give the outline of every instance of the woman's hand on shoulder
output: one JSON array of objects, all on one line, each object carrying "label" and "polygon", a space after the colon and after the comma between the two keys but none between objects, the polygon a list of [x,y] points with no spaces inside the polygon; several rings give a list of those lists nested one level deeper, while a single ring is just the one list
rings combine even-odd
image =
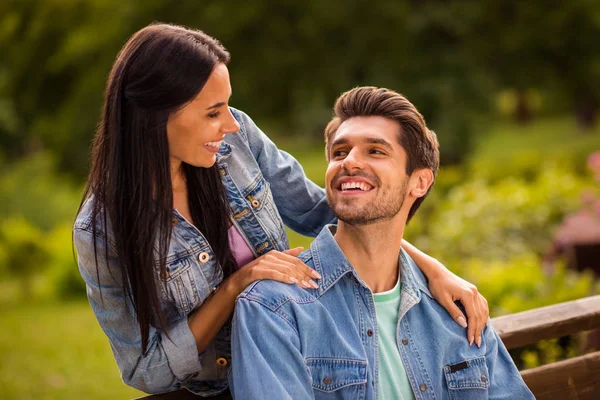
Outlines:
[{"label": "woman's hand on shoulder", "polygon": [[[444,272],[439,273],[429,281],[429,289],[434,297],[449,313],[456,322],[461,326],[467,329],[467,338],[470,346],[475,342],[480,348],[482,331],[484,330],[488,322],[489,314],[488,302],[479,292],[476,286],[454,274],[450,271],[444,268]],[[468,318],[468,322],[460,308],[453,302],[460,301],[465,309]]]},{"label": "woman's hand on shoulder", "polygon": [[249,285],[253,282],[259,280],[268,279],[290,284],[296,284],[303,288],[319,288],[314,279],[321,279],[320,275],[301,261],[297,256],[302,252],[303,247],[298,247],[293,249],[282,251],[273,250],[261,256],[240,268],[233,276],[237,275],[238,288],[240,293]]}]

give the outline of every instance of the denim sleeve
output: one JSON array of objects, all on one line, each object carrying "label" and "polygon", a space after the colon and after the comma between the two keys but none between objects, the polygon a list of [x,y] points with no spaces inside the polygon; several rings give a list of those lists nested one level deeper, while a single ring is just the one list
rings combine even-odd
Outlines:
[{"label": "denim sleeve", "polygon": [[335,223],[336,219],[328,205],[324,189],[318,186],[306,177],[303,169],[296,159],[288,153],[278,149],[274,143],[268,138],[246,114],[238,110],[231,109],[241,127],[240,132],[247,141],[251,151],[258,164],[265,179],[269,182],[275,203],[285,224],[295,231],[306,236],[316,237],[323,227],[329,223]]},{"label": "denim sleeve", "polygon": [[[178,389],[183,381],[197,374],[202,368],[199,359],[196,343],[185,318],[169,326],[163,331],[150,327],[148,346],[144,354],[141,349],[141,337],[133,306],[123,292],[121,275],[118,268],[118,261],[110,244],[108,253],[110,268],[110,272],[106,263],[104,239],[99,239],[97,243],[98,261],[98,274],[94,253],[93,234],[86,230],[74,229],[74,241],[78,254],[78,264],[81,275],[86,283],[88,299],[102,329],[107,335],[124,383],[147,393],[159,393]],[[100,284],[97,282],[99,272]]]},{"label": "denim sleeve", "polygon": [[304,359],[300,351],[300,343],[298,333],[288,320],[259,303],[240,297],[237,301],[234,315],[232,331],[232,368],[229,377],[230,389],[234,398],[247,399],[314,399],[311,381]]},{"label": "denim sleeve", "polygon": [[485,330],[483,339],[486,344],[486,362],[488,367],[490,384],[488,392],[489,399],[504,399],[508,400],[513,399],[535,399],[532,393],[526,385],[521,376],[517,368],[497,333],[490,325]]}]

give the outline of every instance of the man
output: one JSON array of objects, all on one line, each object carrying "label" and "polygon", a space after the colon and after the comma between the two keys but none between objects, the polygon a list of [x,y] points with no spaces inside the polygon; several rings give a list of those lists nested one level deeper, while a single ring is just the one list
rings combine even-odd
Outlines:
[{"label": "man", "polygon": [[371,87],[361,87],[342,94],[334,108],[335,116],[326,129],[326,150],[328,162],[326,185],[328,200],[339,221],[338,226],[328,225],[300,258],[322,276],[318,289],[305,289],[271,281],[259,281],[251,285],[238,297],[233,321],[231,389],[234,397],[242,399],[308,399],[312,398],[377,399],[478,399],[491,398],[524,399],[533,398],[497,334],[490,326],[486,328],[478,345],[470,345],[464,338],[464,331],[430,295],[425,277],[400,246],[404,228],[429,192],[439,167],[438,143],[435,134],[426,127],[423,117],[407,99],[394,91]]}]

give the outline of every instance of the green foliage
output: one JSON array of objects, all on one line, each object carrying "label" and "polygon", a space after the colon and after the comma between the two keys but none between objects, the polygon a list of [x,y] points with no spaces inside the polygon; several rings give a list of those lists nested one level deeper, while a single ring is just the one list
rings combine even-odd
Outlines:
[{"label": "green foliage", "polygon": [[57,174],[54,165],[52,158],[49,153],[37,153],[6,166],[0,173],[0,219],[18,216],[23,218],[29,223],[44,231],[49,231],[57,224],[66,220],[73,220],[80,201],[80,191],[62,176]]},{"label": "green foliage", "polygon": [[479,179],[468,181],[451,189],[445,199],[436,204],[435,210],[427,221],[420,221],[428,227],[416,241],[417,245],[446,260],[460,260],[471,257],[476,257],[491,260],[505,260],[528,252],[541,253],[545,251],[551,238],[551,229],[561,221],[565,214],[579,207],[579,197],[589,181],[551,165],[546,165],[533,182],[529,183],[523,179],[510,177],[495,184],[489,184]]},{"label": "green foliage", "polygon": [[2,265],[0,269],[7,271],[7,274],[18,279],[21,284],[25,301],[31,301],[31,292],[32,278],[34,274],[44,270],[48,266],[49,254],[42,244],[43,234],[39,229],[22,219],[13,218],[4,220],[0,224],[0,243],[2,247]]}]

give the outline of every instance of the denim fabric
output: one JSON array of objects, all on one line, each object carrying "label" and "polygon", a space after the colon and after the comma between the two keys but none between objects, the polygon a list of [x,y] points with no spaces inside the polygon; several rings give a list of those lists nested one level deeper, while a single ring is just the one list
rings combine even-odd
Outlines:
[{"label": "denim fabric", "polygon": [[[204,396],[219,393],[227,387],[227,371],[230,358],[230,327],[226,324],[206,350],[198,354],[194,338],[187,324],[187,315],[202,304],[223,279],[222,269],[216,264],[213,252],[203,235],[177,212],[173,211],[173,228],[167,260],[167,276],[159,277],[159,266],[157,261],[154,266],[158,278],[165,281],[167,285],[159,285],[161,302],[168,323],[165,332],[151,327],[149,346],[145,353],[140,352],[141,337],[132,306],[123,294],[122,287],[123,278],[120,272],[111,227],[105,233],[101,224],[97,224],[98,279],[94,254],[94,241],[91,224],[92,197],[85,204],[74,225],[74,240],[78,255],[79,270],[87,285],[87,295],[95,315],[108,337],[124,383],[149,393],[167,392],[182,387]],[[249,245],[256,257],[274,249],[283,250],[289,247],[284,224],[304,235],[315,236],[325,224],[333,221],[334,217],[327,204],[324,191],[306,178],[301,167],[293,157],[277,148],[246,114],[234,109],[230,109],[241,127],[239,133],[227,135],[217,155],[217,161],[232,212],[231,219]],[[108,253],[109,269],[104,255]]]},{"label": "denim fabric", "polygon": [[[323,276],[318,289],[304,289],[271,281],[254,282],[238,297],[232,328],[232,369],[229,384],[235,399],[378,399],[378,330],[373,294],[349,263],[335,241],[329,226],[324,228],[308,250],[299,257]],[[416,399],[528,399],[533,398],[497,334],[490,326],[485,329],[481,347],[467,345],[464,329],[457,325],[441,305],[434,300],[427,287],[427,281],[412,259],[402,251],[399,258],[402,287],[396,342]]]}]

